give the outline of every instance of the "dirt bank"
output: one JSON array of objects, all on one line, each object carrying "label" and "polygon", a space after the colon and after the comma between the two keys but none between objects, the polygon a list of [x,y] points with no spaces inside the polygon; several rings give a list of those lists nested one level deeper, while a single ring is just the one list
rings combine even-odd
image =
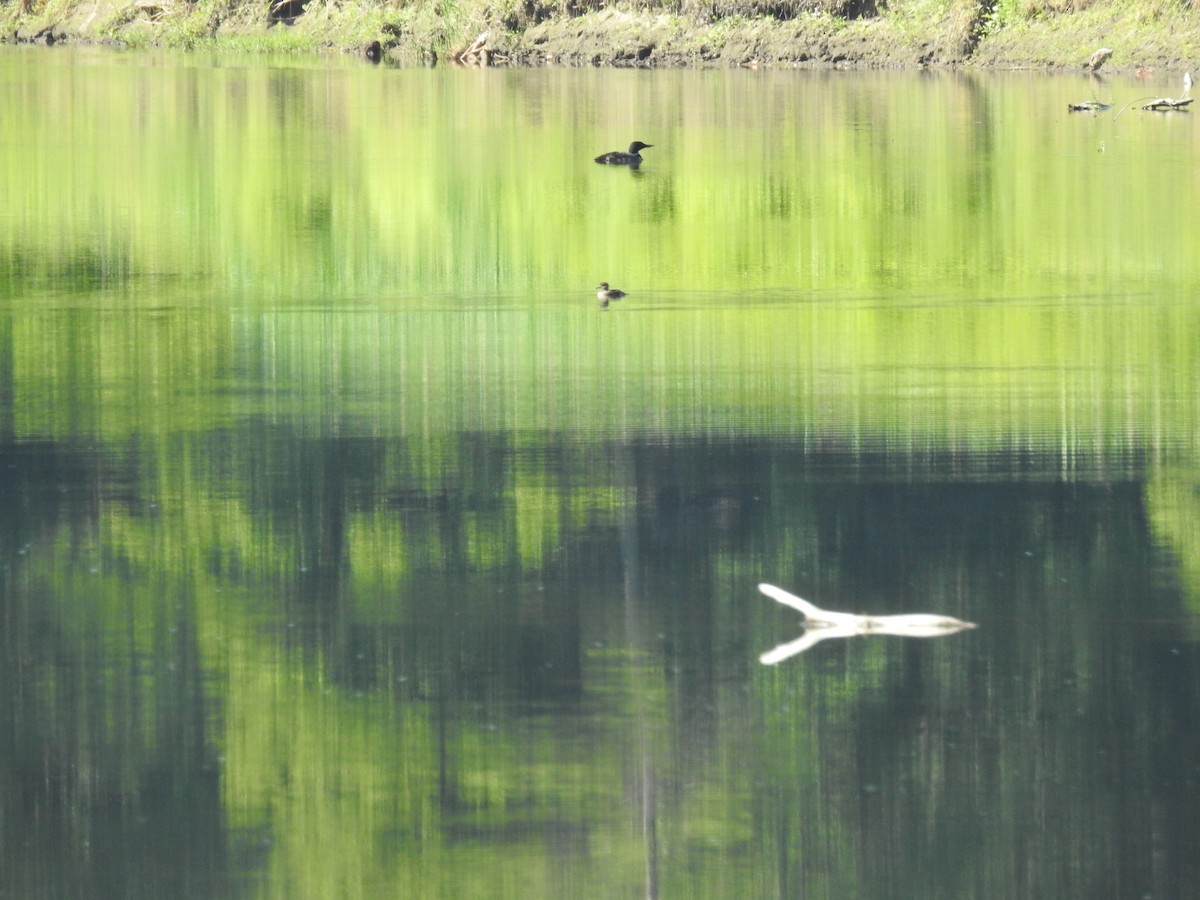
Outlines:
[{"label": "dirt bank", "polygon": [[1015,27],[989,29],[970,19],[949,17],[929,22],[923,29],[889,16],[848,21],[829,16],[807,16],[789,20],[733,18],[710,24],[689,23],[675,16],[638,14],[607,10],[575,18],[545,22],[494,42],[497,49],[518,65],[689,67],[769,66],[900,67],[967,65],[1012,68],[1080,69],[1095,49],[1109,45],[1115,50],[1104,71],[1117,74],[1148,67],[1191,69],[1193,58],[1200,62],[1200,49],[1191,35],[1199,34],[1200,16],[1191,15],[1186,26],[1179,17],[1169,22],[1149,22],[1120,11],[1023,22]]},{"label": "dirt bank", "polygon": [[845,23],[828,16],[782,21],[770,19],[737,19],[701,26],[672,15],[635,15],[612,9],[569,20],[542,23],[496,47],[519,65],[697,67],[834,65],[909,66],[932,62],[943,63],[960,62],[967,58],[960,47],[943,46],[936,38],[930,41],[910,41],[881,21]]}]

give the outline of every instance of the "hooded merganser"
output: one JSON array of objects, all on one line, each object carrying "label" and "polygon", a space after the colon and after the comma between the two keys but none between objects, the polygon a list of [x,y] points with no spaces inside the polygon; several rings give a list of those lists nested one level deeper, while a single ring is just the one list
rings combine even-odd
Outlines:
[{"label": "hooded merganser", "polygon": [[618,289],[610,288],[608,282],[601,282],[597,287],[597,298],[602,306],[607,306],[610,300],[615,300],[620,299],[626,296],[625,292]]},{"label": "hooded merganser", "polygon": [[595,158],[596,163],[611,165],[625,165],[638,166],[643,161],[639,151],[654,146],[636,140],[630,144],[628,152],[620,151],[611,151]]}]

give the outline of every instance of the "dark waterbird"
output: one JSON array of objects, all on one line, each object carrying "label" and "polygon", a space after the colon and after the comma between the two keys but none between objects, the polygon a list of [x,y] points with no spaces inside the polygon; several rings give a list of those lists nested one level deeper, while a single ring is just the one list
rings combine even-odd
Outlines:
[{"label": "dark waterbird", "polygon": [[630,144],[628,151],[610,151],[595,158],[595,163],[610,165],[626,165],[636,167],[640,165],[643,160],[640,154],[640,150],[649,148],[653,146],[639,141],[635,141]]},{"label": "dark waterbird", "polygon": [[610,287],[608,282],[601,282],[597,287],[597,299],[602,307],[607,306],[611,300],[617,300],[627,296],[624,291]]}]

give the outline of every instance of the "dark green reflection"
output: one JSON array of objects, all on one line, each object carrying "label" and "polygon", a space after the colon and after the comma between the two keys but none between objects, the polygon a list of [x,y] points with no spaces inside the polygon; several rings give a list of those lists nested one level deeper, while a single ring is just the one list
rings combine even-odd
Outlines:
[{"label": "dark green reflection", "polygon": [[[314,437],[257,419],[236,430],[185,438],[166,466],[151,447],[120,453],[10,443],[5,455],[4,561],[6,752],[3,801],[7,834],[42,823],[8,848],[8,888],[46,897],[74,883],[106,897],[149,882],[192,896],[220,895],[230,883],[332,895],[349,885],[421,895],[561,896],[578,884],[607,895],[633,891],[651,877],[663,893],[705,896],[985,896],[1068,892],[1099,897],[1174,890],[1193,879],[1190,769],[1196,748],[1197,654],[1159,623],[1179,614],[1175,591],[1150,587],[1156,564],[1136,468],[1120,479],[1057,481],[1055,459],[945,459],[972,478],[896,477],[906,460],[884,449],[869,456],[770,439],[582,444],[550,434],[534,445],[478,433],[439,454],[451,464],[431,479],[405,439]],[[929,607],[979,620],[981,629],[933,643],[871,638],[825,645],[777,669],[757,667],[755,656],[798,625],[752,589],[766,574],[832,607],[894,612]],[[186,469],[185,459],[209,459],[212,468]]]}]

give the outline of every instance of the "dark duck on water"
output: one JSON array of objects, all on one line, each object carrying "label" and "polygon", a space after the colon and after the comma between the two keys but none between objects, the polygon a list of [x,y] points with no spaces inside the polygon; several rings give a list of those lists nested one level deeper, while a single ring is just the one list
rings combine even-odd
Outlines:
[{"label": "dark duck on water", "polygon": [[607,306],[611,300],[617,300],[626,296],[626,293],[622,290],[610,287],[608,282],[601,282],[597,287],[597,298],[601,306]]},{"label": "dark duck on water", "polygon": [[640,165],[643,160],[640,154],[640,150],[649,148],[653,146],[639,141],[635,141],[630,144],[628,152],[624,151],[610,151],[595,158],[595,163],[610,165],[626,165],[636,167]]}]

